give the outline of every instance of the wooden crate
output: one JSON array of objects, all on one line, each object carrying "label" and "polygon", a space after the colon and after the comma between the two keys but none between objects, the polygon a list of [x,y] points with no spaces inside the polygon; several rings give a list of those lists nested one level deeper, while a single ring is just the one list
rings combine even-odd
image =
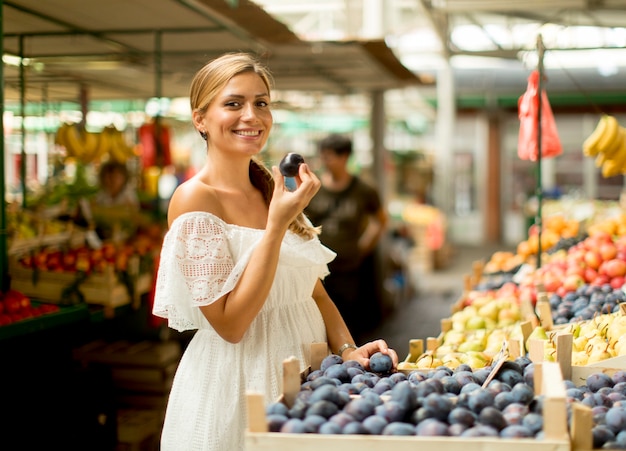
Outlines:
[{"label": "wooden crate", "polygon": [[[85,303],[115,307],[128,304],[137,301],[138,297],[148,292],[152,285],[152,274],[141,274],[136,277],[134,282],[135,286],[132,298],[127,286],[120,281],[112,265],[107,267],[103,273],[93,273],[75,287],[81,293]],[[77,282],[78,273],[46,271],[40,271],[36,273],[31,269],[24,267],[12,258],[9,268],[11,279],[11,287],[34,299],[56,303],[67,303],[65,291]]]},{"label": "wooden crate", "polygon": [[[441,437],[362,435],[342,435],[269,433],[265,413],[265,404],[262,394],[248,393],[248,427],[245,438],[247,451],[289,451],[293,450],[304,451],[345,451],[348,447],[364,451],[377,451],[383,449],[391,449],[395,451],[413,451],[417,449],[447,451],[499,451],[503,449],[510,451],[570,451],[571,445],[567,425],[567,415],[565,402],[565,391],[558,364],[546,362],[537,368],[538,383],[546,397],[544,401],[544,416],[551,419],[544,424],[544,440],[528,439],[468,438],[452,437]],[[296,359],[285,361],[283,386],[285,391],[282,399],[288,406],[300,387],[299,379],[292,377],[299,364]]]},{"label": "wooden crate", "polygon": [[117,445],[114,451],[159,451],[159,438],[162,425],[162,420],[158,412],[150,410],[123,409],[117,412]]},{"label": "wooden crate", "polygon": [[165,409],[175,374],[182,352],[180,344],[175,341],[162,342],[142,341],[138,342],[118,341],[110,343],[103,340],[97,340],[74,350],[73,355],[75,361],[79,362],[82,366],[97,365],[104,367],[110,372],[116,398],[118,405],[131,408],[153,410],[164,414]]}]

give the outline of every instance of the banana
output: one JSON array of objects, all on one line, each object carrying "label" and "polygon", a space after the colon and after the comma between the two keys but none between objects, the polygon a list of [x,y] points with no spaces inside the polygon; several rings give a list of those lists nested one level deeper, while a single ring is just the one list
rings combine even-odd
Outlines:
[{"label": "banana", "polygon": [[619,140],[620,135],[619,131],[620,127],[616,118],[610,115],[606,115],[606,128],[596,146],[597,152],[603,153],[609,158],[616,152],[620,145]]},{"label": "banana", "polygon": [[79,142],[77,133],[75,129],[75,124],[68,124],[64,134],[64,145],[69,156],[79,159],[82,157],[82,147]]},{"label": "banana", "polygon": [[618,144],[618,148],[612,159],[606,159],[602,165],[602,176],[605,178],[613,177],[624,173],[626,166],[626,129],[619,127],[619,136],[617,140]]},{"label": "banana", "polygon": [[57,130],[55,134],[54,140],[54,144],[56,145],[65,147],[66,135],[67,130],[70,125],[67,123],[62,123]]},{"label": "banana", "polygon": [[122,132],[116,130],[114,134],[112,134],[112,140],[110,150],[110,156],[113,160],[121,162],[126,162],[130,158],[135,156],[133,148],[126,143],[124,136]]},{"label": "banana", "polygon": [[112,145],[112,134],[116,132],[115,126],[106,126],[98,135],[98,145],[95,154],[93,158],[94,161],[100,161],[103,157],[109,153]]},{"label": "banana", "polygon": [[88,132],[82,129],[76,124],[72,124],[68,129],[66,134],[68,147],[71,148],[72,155],[82,162],[87,163],[91,162],[96,153],[98,146],[98,138],[97,134]]},{"label": "banana", "polygon": [[603,115],[598,122],[595,129],[583,143],[583,152],[585,156],[596,156],[599,151],[597,146],[607,129],[607,115]]}]

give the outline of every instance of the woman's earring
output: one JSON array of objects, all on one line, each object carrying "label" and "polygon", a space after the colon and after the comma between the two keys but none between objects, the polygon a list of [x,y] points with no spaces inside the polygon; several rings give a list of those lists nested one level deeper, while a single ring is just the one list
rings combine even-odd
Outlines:
[{"label": "woman's earring", "polygon": [[201,131],[199,132],[203,140],[207,141],[207,133],[205,131]]}]

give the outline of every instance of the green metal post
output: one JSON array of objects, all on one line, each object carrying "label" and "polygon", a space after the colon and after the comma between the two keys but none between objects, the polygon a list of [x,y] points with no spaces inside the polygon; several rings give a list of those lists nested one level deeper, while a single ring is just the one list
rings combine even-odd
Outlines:
[{"label": "green metal post", "polygon": [[[0,208],[0,290],[5,293],[8,289],[10,284],[8,266],[7,225],[6,217],[5,184],[5,157],[4,124],[3,120],[4,114],[4,64],[0,64],[0,158],[0,199],[2,199],[2,204]],[[0,54],[4,54],[4,44],[3,37],[4,35],[2,18],[0,13]],[[3,5],[3,0],[0,0],[0,11],[2,11]]]}]

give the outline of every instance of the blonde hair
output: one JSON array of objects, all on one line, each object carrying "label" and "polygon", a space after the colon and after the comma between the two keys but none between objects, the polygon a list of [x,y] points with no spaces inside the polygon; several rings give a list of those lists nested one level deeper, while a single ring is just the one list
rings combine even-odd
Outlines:
[{"label": "blonde hair", "polygon": [[[209,62],[198,71],[192,80],[190,90],[190,105],[193,112],[203,115],[217,95],[232,78],[239,74],[251,72],[256,73],[261,79],[270,93],[273,86],[273,78],[268,68],[252,55],[247,53],[227,53]],[[262,194],[267,206],[270,203],[274,189],[274,180],[271,172],[258,158],[253,158],[250,163],[249,173],[251,182]],[[302,212],[290,225],[289,230],[303,237],[311,238],[319,234],[319,228],[313,227]]]}]

